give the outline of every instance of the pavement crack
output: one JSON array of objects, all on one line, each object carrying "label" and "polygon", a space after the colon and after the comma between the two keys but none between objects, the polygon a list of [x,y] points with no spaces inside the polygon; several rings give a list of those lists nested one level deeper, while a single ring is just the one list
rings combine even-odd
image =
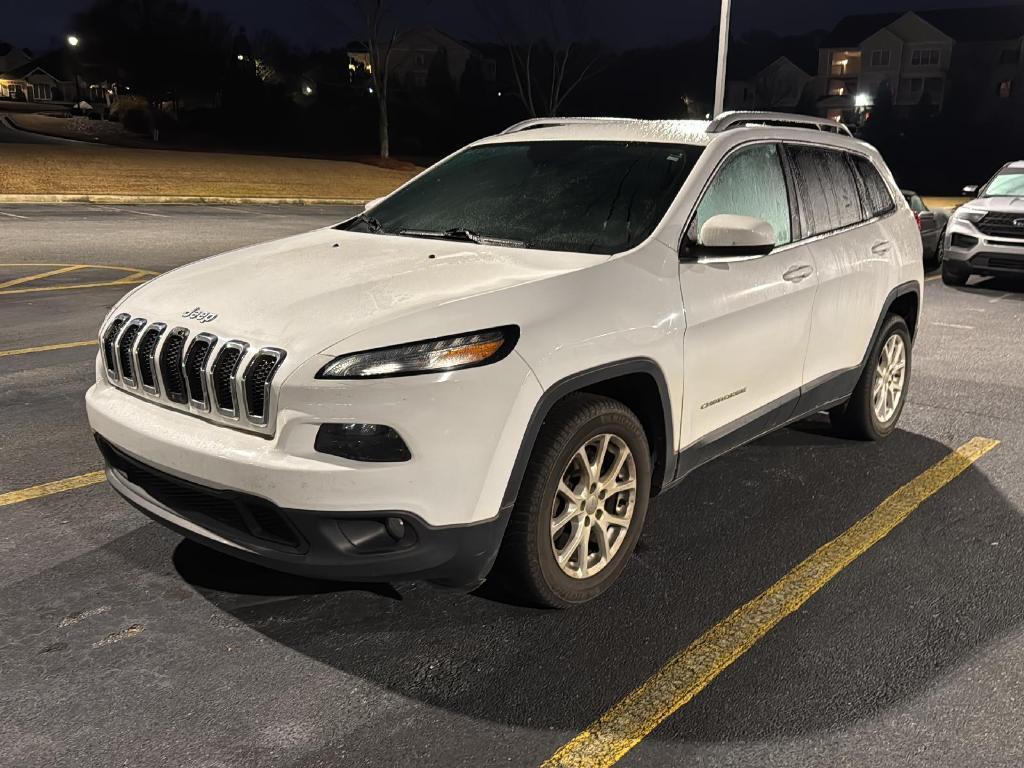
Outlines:
[{"label": "pavement crack", "polygon": [[99,607],[87,609],[75,614],[68,616],[61,620],[58,626],[60,628],[65,628],[74,625],[87,618],[104,613],[110,610],[110,606],[105,605]]},{"label": "pavement crack", "polygon": [[97,648],[113,644],[132,637],[140,633],[144,630],[144,625],[140,624],[134,624],[110,634],[101,640],[93,643],[92,647]]}]

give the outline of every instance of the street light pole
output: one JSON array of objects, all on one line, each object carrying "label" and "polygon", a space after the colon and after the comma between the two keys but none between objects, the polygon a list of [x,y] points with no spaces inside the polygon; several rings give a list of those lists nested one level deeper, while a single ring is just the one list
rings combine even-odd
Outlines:
[{"label": "street light pole", "polygon": [[718,53],[714,110],[714,117],[724,112],[726,78],[731,8],[731,0],[721,0],[721,10]]},{"label": "street light pole", "polygon": [[80,95],[78,69],[77,50],[80,40],[76,35],[67,35],[67,42],[71,49],[72,60],[73,64],[73,76],[75,83],[75,108],[81,102]]}]

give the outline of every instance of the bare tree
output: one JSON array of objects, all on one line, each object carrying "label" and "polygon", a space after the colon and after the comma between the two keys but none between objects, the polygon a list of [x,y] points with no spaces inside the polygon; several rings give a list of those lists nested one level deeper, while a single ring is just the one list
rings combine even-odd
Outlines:
[{"label": "bare tree", "polygon": [[597,46],[583,41],[586,30],[582,28],[587,18],[585,3],[568,0],[551,0],[546,6],[546,17],[542,20],[534,19],[532,5],[524,5],[514,0],[478,0],[479,13],[491,23],[508,52],[517,96],[530,116],[557,116],[565,101],[575,89],[597,71],[602,57]]},{"label": "bare tree", "polygon": [[370,79],[378,105],[378,120],[380,155],[381,159],[387,159],[390,155],[388,98],[390,65],[392,51],[399,36],[399,31],[393,22],[389,23],[388,17],[391,11],[389,0],[354,0],[356,8],[365,25],[367,51],[370,65],[369,70]]}]

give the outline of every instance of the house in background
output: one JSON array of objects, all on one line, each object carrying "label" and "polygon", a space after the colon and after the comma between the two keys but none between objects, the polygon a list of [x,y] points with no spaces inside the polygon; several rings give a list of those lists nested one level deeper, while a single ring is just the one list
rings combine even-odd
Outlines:
[{"label": "house in background", "polygon": [[819,52],[818,75],[824,86],[818,102],[818,112],[823,116],[858,125],[869,113],[881,93],[887,89],[897,114],[904,116],[921,107],[943,112],[952,98],[959,109],[999,108],[999,99],[1011,100],[1019,77],[1024,39],[1024,7],[1018,5],[849,16],[840,21],[824,41]]},{"label": "house in background", "polygon": [[[493,83],[496,78],[496,64],[494,60],[483,55],[478,49],[433,28],[426,27],[410,30],[401,35],[392,48],[390,60],[390,78],[401,87],[422,88],[426,86],[430,67],[435,57],[443,51],[446,57],[449,74],[457,88],[470,61],[479,60],[482,76],[485,82]],[[354,81],[370,73],[371,62],[365,44],[353,43],[348,46],[349,68]]]},{"label": "house in background", "polygon": [[[66,60],[66,54],[59,49],[36,58],[28,58],[22,50],[22,56],[13,56],[10,52],[5,56],[0,58],[0,97],[18,101],[46,103],[55,102],[72,102],[75,98],[75,87],[74,76]],[[84,81],[80,81],[80,93],[88,93]],[[5,65],[9,61],[19,62],[13,66]]]},{"label": "house in background", "polygon": [[728,109],[785,111],[796,112],[804,100],[806,90],[811,87],[815,78],[786,56],[780,56],[765,67],[742,79],[728,80],[726,92],[726,105]]}]

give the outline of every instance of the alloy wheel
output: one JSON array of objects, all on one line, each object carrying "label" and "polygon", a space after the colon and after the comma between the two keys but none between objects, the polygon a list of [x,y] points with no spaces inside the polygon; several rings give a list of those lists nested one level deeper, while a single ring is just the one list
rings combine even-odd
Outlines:
[{"label": "alloy wheel", "polygon": [[906,378],[906,348],[902,337],[894,333],[888,339],[883,347],[876,366],[871,392],[873,412],[880,423],[886,424],[894,417],[902,400]]},{"label": "alloy wheel", "polygon": [[624,440],[614,434],[604,433],[587,440],[573,455],[562,472],[552,505],[550,523],[551,542],[557,564],[564,573],[575,579],[586,579],[600,572],[611,562],[623,545],[632,519],[637,497],[637,472],[635,458]]}]

